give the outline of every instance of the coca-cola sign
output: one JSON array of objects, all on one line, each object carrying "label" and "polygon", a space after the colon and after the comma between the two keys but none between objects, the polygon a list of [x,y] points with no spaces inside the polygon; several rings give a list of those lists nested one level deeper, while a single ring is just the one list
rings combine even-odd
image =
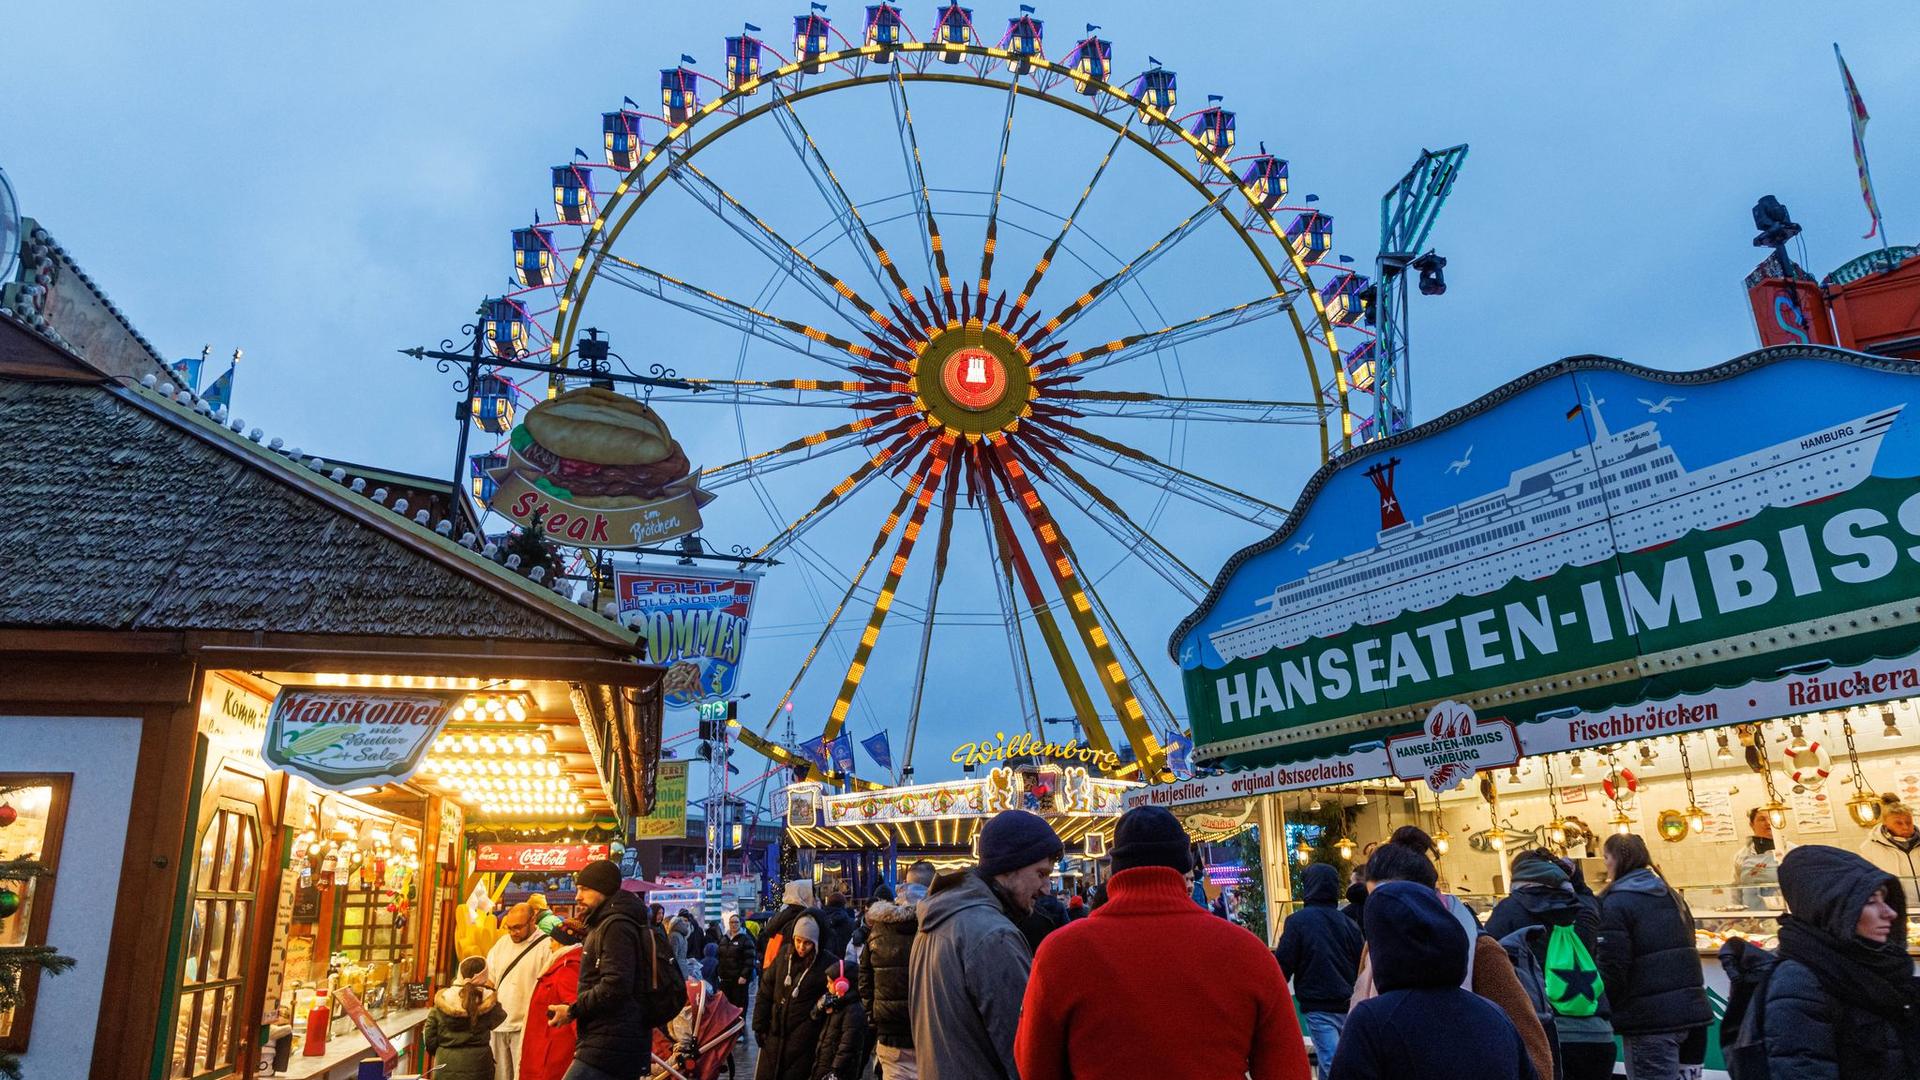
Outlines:
[{"label": "coca-cola sign", "polygon": [[482,872],[571,872],[581,870],[590,863],[608,857],[609,849],[606,844],[513,844],[483,843],[477,847],[474,870]]}]

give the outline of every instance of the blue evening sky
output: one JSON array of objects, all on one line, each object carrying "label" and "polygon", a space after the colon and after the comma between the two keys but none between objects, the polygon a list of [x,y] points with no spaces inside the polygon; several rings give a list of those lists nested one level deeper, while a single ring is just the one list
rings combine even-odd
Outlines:
[{"label": "blue evening sky", "polygon": [[[12,63],[0,65],[0,155],[27,212],[47,226],[168,355],[244,350],[234,414],[321,455],[439,474],[450,469],[454,431],[446,378],[394,351],[454,334],[480,298],[507,285],[507,231],[551,210],[546,171],[582,147],[599,158],[599,115],[627,97],[657,105],[657,71],[687,52],[717,76],[723,36],[752,20],[784,54],[796,4],[182,3],[27,4],[7,16]],[[1414,299],[1416,413],[1428,418],[1560,355],[1599,352],[1670,370],[1709,366],[1755,345],[1740,279],[1757,262],[1748,207],[1771,192],[1806,226],[1804,262],[1818,275],[1869,248],[1831,42],[1841,41],[1870,110],[1874,175],[1894,241],[1920,239],[1920,84],[1911,73],[1920,14],[1910,3],[1606,5],[1584,8],[1506,2],[1285,7],[1236,0],[1205,5],[1040,3],[1051,55],[1063,56],[1085,22],[1101,23],[1119,73],[1138,72],[1150,52],[1179,72],[1183,107],[1218,92],[1238,112],[1240,152],[1263,140],[1336,223],[1336,248],[1371,266],[1380,197],[1423,148],[1470,142],[1473,151],[1432,242],[1448,259],[1449,295]],[[961,511],[939,607],[916,757],[921,780],[958,774],[951,747],[1021,726],[979,513]],[[882,482],[860,492],[808,534],[770,575],[743,666],[748,721],[763,724],[858,566],[898,489]],[[1111,140],[1102,130],[1025,100],[1016,108],[996,288],[1017,286]],[[909,93],[957,278],[974,276],[1005,95],[916,84]],[[718,377],[830,377],[832,370],[601,282],[585,309],[628,362]],[[1035,303],[1054,310],[1194,210],[1197,198],[1138,150],[1118,156]],[[1305,371],[1283,320],[1265,320],[1094,375],[1086,386],[1284,400],[1304,395]],[[1109,419],[1087,426],[1280,505],[1289,505],[1319,460],[1307,430]],[[794,289],[763,294],[770,268],[680,190],[667,184],[622,238],[623,256],[801,319],[833,318]],[[912,224],[895,220],[908,184],[885,90],[873,88],[812,98],[801,115],[903,266],[925,277]],[[1073,340],[1096,342],[1256,298],[1264,286],[1224,228],[1201,229],[1122,298],[1084,319]],[[1191,603],[1053,490],[1043,489],[1091,579],[1160,690],[1177,696],[1179,679],[1162,646]],[[700,166],[791,239],[819,231],[826,210],[770,119],[703,153]],[[856,737],[886,726],[900,754],[936,531],[930,522],[853,711]],[[1203,577],[1263,530],[1083,462],[1079,468]],[[707,512],[711,541],[758,547],[855,466],[847,452],[725,489]],[[687,404],[664,408],[695,464],[716,465],[849,418],[844,411]],[[818,732],[871,603],[877,568],[795,697],[802,736]],[[1042,713],[1070,711],[1028,625]],[[872,286],[843,242],[818,251],[857,288]],[[978,4],[975,21],[994,38],[1018,5]],[[835,25],[856,36],[861,6],[833,3]],[[934,8],[917,2],[906,15],[925,38]]]}]

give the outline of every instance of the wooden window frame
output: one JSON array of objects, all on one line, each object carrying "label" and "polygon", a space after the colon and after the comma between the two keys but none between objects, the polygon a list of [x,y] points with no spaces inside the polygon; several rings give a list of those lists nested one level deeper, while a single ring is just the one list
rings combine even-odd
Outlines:
[{"label": "wooden window frame", "polygon": [[[0,785],[46,786],[51,789],[40,861],[48,872],[34,881],[34,892],[24,944],[30,946],[45,945],[52,908],[73,776],[72,772],[0,772]],[[0,1052],[20,1054],[28,1051],[40,974],[38,967],[29,967],[20,976],[19,999],[8,1034],[0,1035]]]},{"label": "wooden window frame", "polygon": [[[184,962],[176,985],[169,988],[176,1001],[174,1030],[168,1033],[169,1046],[176,1046],[189,999],[195,999],[192,1017],[187,1022],[186,1052],[190,1063],[186,1076],[193,1079],[238,1075],[247,1070],[246,1052],[251,1043],[243,1022],[248,1014],[253,941],[259,929],[260,889],[272,837],[261,806],[223,793],[212,799],[205,825],[197,830],[192,862],[188,865],[188,926],[203,899],[224,907],[226,917],[221,930],[222,970],[233,968],[235,975],[206,978],[206,962],[215,947],[211,918],[204,924],[195,981],[186,981]],[[217,834],[213,886],[202,889],[199,858],[209,832],[220,825],[226,812],[252,827],[254,836],[250,872],[253,880],[250,890],[235,887],[233,864]],[[222,1028],[229,1033],[227,1059],[205,1071],[193,1059],[202,1026],[198,998],[213,998],[216,1018],[208,1023],[209,1046],[217,1047]],[[219,1000],[228,989],[233,990],[233,1013],[219,1016]],[[248,924],[237,932],[233,924],[235,910],[245,910]],[[183,931],[183,948],[191,945],[191,934]]]}]

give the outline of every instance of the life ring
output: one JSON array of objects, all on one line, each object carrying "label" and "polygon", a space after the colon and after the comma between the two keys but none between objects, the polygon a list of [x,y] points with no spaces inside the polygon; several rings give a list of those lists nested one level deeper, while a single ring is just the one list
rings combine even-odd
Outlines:
[{"label": "life ring", "polygon": [[1621,801],[1623,794],[1636,794],[1638,789],[1638,779],[1630,769],[1620,769],[1619,776],[1623,784],[1617,786],[1613,777],[1609,776],[1602,781],[1603,792],[1608,799],[1617,802]]},{"label": "life ring", "polygon": [[1791,767],[1790,775],[1795,784],[1810,790],[1817,790],[1824,785],[1831,773],[1832,763],[1831,755],[1819,741],[1813,741],[1803,750],[1797,753],[1789,749],[1783,749],[1783,753]]}]

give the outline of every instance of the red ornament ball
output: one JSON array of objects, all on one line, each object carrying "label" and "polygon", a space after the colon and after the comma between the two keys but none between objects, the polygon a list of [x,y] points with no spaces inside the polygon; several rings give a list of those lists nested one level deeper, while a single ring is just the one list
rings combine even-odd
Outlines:
[{"label": "red ornament ball", "polygon": [[15,891],[5,888],[0,888],[0,918],[5,918],[14,914],[20,906],[20,897]]},{"label": "red ornament ball", "polygon": [[9,804],[0,803],[0,827],[4,827],[12,824],[18,817],[17,811]]}]

